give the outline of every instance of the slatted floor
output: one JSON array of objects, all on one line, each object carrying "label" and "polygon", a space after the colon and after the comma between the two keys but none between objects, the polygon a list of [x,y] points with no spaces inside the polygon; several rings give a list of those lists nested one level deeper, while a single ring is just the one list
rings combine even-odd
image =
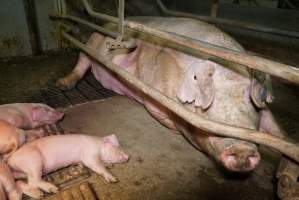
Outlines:
[{"label": "slatted floor", "polygon": [[41,91],[40,94],[34,97],[36,101],[43,102],[54,108],[61,107],[65,107],[94,100],[107,98],[116,95],[115,93],[110,90],[105,89],[94,77],[90,72],[76,85],[76,87],[70,90],[64,91],[56,87],[54,83],[49,83],[49,87],[46,89]]}]

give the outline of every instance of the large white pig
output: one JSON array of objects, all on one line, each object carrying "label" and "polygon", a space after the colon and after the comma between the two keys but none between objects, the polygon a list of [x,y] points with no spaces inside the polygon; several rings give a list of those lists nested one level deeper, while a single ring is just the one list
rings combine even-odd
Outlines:
[{"label": "large white pig", "polygon": [[[237,67],[233,68],[228,68],[211,61],[197,58],[175,50],[146,41],[137,39],[137,46],[134,50],[125,52],[119,54],[115,52],[107,50],[107,44],[113,40],[98,33],[93,33],[87,43],[88,47],[98,50],[100,55],[110,56],[112,62],[118,65],[151,86],[155,88],[174,100],[183,104],[190,110],[211,120],[235,126],[271,132],[278,132],[272,127],[277,127],[276,122],[272,120],[271,113],[266,107],[260,110],[257,108],[263,88],[256,84],[252,84],[250,74],[246,68]],[[57,85],[63,89],[72,88],[83,77],[85,72],[90,68],[98,81],[105,87],[121,95],[125,95],[142,103],[151,114],[164,125],[172,129],[191,134],[202,150],[221,163],[230,171],[243,172],[250,171],[256,168],[261,157],[255,144],[230,138],[217,137],[194,127],[190,125],[150,98],[142,94],[132,86],[121,80],[113,73],[108,70],[102,65],[83,53],[81,53],[76,67],[70,74],[58,80]],[[178,18],[141,18],[131,19],[156,28],[213,44],[237,51],[245,52],[242,46],[227,34],[209,24],[197,20]]]}]

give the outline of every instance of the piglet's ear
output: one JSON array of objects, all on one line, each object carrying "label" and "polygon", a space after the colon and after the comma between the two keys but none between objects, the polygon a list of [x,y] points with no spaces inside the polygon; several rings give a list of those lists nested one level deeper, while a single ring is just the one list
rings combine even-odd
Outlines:
[{"label": "piglet's ear", "polygon": [[46,118],[44,117],[48,115],[48,114],[47,110],[44,108],[40,106],[36,106],[32,108],[32,117],[33,121],[41,121],[39,120]]},{"label": "piglet's ear", "polygon": [[109,143],[113,145],[114,146],[119,147],[120,146],[117,138],[116,135],[113,134],[108,136],[103,137],[103,141],[106,143]]},{"label": "piglet's ear", "polygon": [[216,63],[210,61],[206,61],[205,60],[204,65],[200,66],[201,67],[200,72],[201,70],[200,75],[198,78],[198,89],[195,98],[195,106],[201,107],[204,110],[210,107],[213,101],[215,93],[213,77],[214,72]]}]

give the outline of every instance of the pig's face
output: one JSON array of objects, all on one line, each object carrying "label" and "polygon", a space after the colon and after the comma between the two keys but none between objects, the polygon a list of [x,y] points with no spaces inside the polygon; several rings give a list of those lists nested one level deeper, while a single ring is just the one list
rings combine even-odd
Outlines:
[{"label": "pig's face", "polygon": [[192,63],[191,65],[187,67],[181,86],[178,90],[177,95],[178,99],[183,103],[194,103],[194,105],[203,109],[206,109],[212,104],[214,96],[214,89],[213,76],[215,69],[216,63],[207,60],[205,61],[200,61]]},{"label": "pig's face", "polygon": [[102,143],[100,151],[101,155],[101,160],[106,163],[109,164],[113,164],[127,162],[129,158],[129,155],[124,152],[121,148],[115,135],[111,135],[102,138],[103,143]]},{"label": "pig's face", "polygon": [[35,106],[33,109],[32,113],[32,117],[33,121],[40,125],[51,124],[55,123],[56,122],[61,119],[64,115],[64,113],[55,110],[50,107],[46,106]]}]

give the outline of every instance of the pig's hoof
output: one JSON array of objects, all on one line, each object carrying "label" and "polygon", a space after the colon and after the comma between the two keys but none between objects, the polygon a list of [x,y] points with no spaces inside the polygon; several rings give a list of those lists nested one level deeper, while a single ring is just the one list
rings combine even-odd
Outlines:
[{"label": "pig's hoof", "polygon": [[107,182],[110,183],[114,183],[118,182],[118,179],[114,177],[114,176],[110,174],[111,175],[107,175],[104,177]]},{"label": "pig's hoof", "polygon": [[42,199],[44,197],[44,193],[38,189],[36,188],[29,188],[24,190],[23,189],[24,194],[25,194],[30,197],[36,199]]},{"label": "pig's hoof", "polygon": [[58,191],[58,187],[57,187],[54,185],[50,183],[46,182],[41,182],[38,187],[44,191],[48,193],[57,193]]},{"label": "pig's hoof", "polygon": [[58,191],[58,187],[54,186],[50,186],[52,187],[49,187],[48,191],[50,192],[48,193],[57,193]]},{"label": "pig's hoof", "polygon": [[63,90],[69,90],[73,88],[74,86],[75,85],[69,82],[64,78],[61,78],[57,80],[55,85],[60,89]]}]

